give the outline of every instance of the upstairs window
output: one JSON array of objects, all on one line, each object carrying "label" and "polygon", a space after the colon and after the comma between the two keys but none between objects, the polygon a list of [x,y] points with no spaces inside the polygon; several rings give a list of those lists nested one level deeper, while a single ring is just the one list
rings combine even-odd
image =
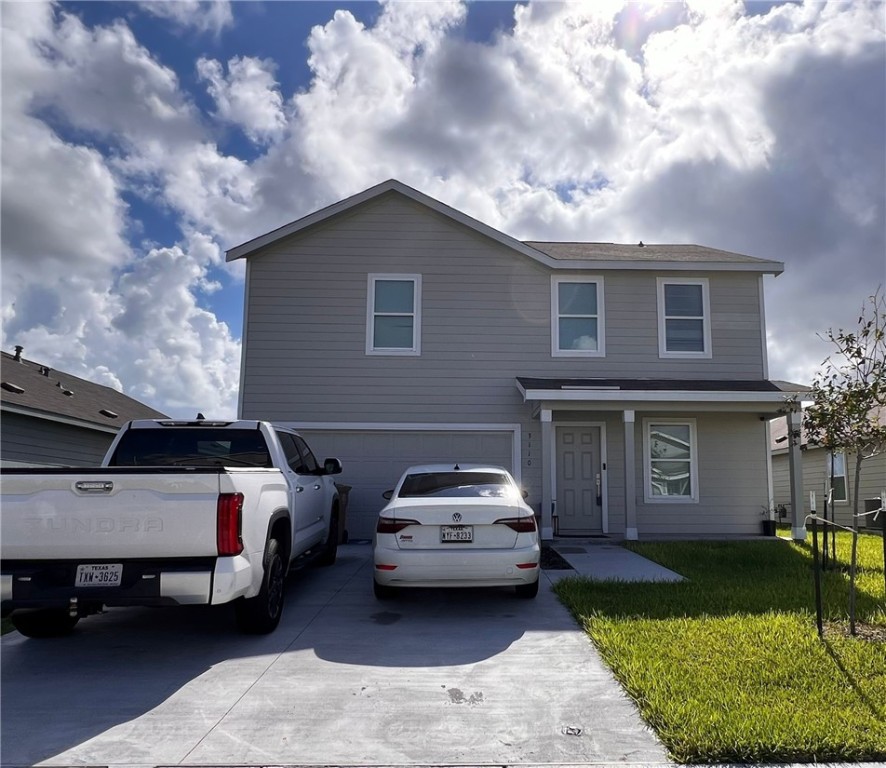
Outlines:
[{"label": "upstairs window", "polygon": [[711,356],[709,296],[707,279],[683,280],[669,280],[658,278],[659,357],[681,357],[694,358]]},{"label": "upstairs window", "polygon": [[552,281],[552,356],[600,357],[604,355],[604,338],[603,286],[602,278],[572,278],[554,277]]},{"label": "upstairs window", "polygon": [[367,311],[367,354],[394,355],[419,355],[421,330],[421,275],[369,275]]},{"label": "upstairs window", "polygon": [[845,454],[842,452],[828,453],[826,457],[826,487],[833,487],[833,502],[848,502],[846,475],[846,465]]}]

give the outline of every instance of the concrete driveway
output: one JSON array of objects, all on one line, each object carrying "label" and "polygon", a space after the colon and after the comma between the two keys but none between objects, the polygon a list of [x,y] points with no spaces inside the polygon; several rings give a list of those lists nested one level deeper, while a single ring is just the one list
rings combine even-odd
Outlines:
[{"label": "concrete driveway", "polygon": [[236,634],[229,608],[119,609],[82,621],[71,638],[32,641],[13,633],[2,637],[2,765],[204,766],[369,765],[514,765],[666,762],[666,754],[612,678],[588,640],[550,590],[547,577],[536,601],[518,600],[510,590],[424,590],[407,592],[391,602],[379,603],[371,596],[371,547],[357,544],[342,546],[336,566],[297,573],[290,581],[283,622],[273,635],[256,638]]}]

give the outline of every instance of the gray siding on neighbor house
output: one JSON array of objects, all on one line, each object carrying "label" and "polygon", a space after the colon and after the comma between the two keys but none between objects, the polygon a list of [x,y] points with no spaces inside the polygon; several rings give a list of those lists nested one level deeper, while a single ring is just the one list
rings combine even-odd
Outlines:
[{"label": "gray siding on neighbor house", "polygon": [[[249,258],[247,320],[243,338],[244,370],[241,416],[249,418],[318,422],[512,422],[525,420],[526,409],[514,383],[515,376],[590,377],[656,377],[726,379],[763,379],[759,276],[752,273],[671,273],[683,277],[709,277],[713,359],[659,359],[655,279],[663,274],[652,271],[616,271],[604,273],[606,352],[605,358],[564,358],[551,355],[551,270],[411,201],[389,194]],[[422,274],[421,356],[366,355],[367,277],[371,273]]]},{"label": "gray siding on neighbor house", "polygon": [[85,429],[70,425],[3,411],[0,429],[0,463],[4,466],[84,466],[99,465],[114,437],[114,433]]},{"label": "gray siding on neighbor house", "polygon": [[[802,451],[803,477],[803,498],[804,515],[811,513],[809,491],[815,491],[817,512],[820,516],[824,511],[824,502],[829,482],[827,452],[820,448],[809,448]],[[879,497],[881,492],[886,490],[886,453],[862,461],[860,481],[859,512],[864,511],[864,500]],[[789,458],[786,453],[772,456],[774,503],[784,504],[788,511],[788,521],[790,516]],[[835,521],[846,526],[852,525],[852,509],[848,501],[834,503]],[[847,488],[850,496],[855,483],[855,454],[846,454],[847,472]],[[879,520],[874,525],[879,528]]]}]

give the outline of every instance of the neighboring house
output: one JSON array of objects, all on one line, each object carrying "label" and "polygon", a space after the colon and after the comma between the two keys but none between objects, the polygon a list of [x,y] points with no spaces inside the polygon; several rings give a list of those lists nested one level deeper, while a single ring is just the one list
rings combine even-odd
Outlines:
[{"label": "neighboring house", "polygon": [[0,466],[85,466],[98,464],[121,426],[130,418],[166,418],[163,414],[109,387],[96,384],[23,358],[20,346],[13,355],[0,351]]},{"label": "neighboring house", "polygon": [[[831,452],[820,446],[808,442],[805,430],[801,429],[800,442],[802,459],[803,495],[803,515],[811,513],[809,492],[816,492],[816,513],[824,515],[824,501],[827,496],[833,468],[833,519],[840,524],[851,527],[853,510],[849,502],[854,487],[856,458],[854,453],[843,451]],[[771,443],[774,505],[779,512],[778,519],[789,519],[791,509],[788,431],[784,417],[771,422]],[[886,490],[886,453],[881,453],[862,462],[859,484],[859,512],[864,512],[864,499],[878,499],[881,493]],[[880,529],[879,518],[875,523],[869,515],[859,525]],[[878,416],[881,423],[886,424],[886,408],[879,409]]]},{"label": "neighboring house", "polygon": [[782,263],[697,246],[519,241],[392,179],[228,251],[227,260],[247,259],[239,416],[273,420],[301,429],[321,456],[337,456],[344,462],[343,482],[350,484],[349,529],[352,537],[370,537],[383,496],[409,464],[434,461],[491,462],[511,469],[541,517],[543,537],[608,535],[616,538],[719,537],[759,534],[768,499],[768,424],[794,387],[768,380],[762,276],[782,273]]}]

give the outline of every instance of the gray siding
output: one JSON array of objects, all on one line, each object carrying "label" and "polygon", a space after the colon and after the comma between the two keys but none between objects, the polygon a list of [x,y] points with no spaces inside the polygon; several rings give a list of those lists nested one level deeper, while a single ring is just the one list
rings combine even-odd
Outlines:
[{"label": "gray siding", "polygon": [[100,464],[115,434],[85,429],[66,424],[28,417],[20,414],[3,412],[0,433],[0,463],[4,466],[92,466]]},{"label": "gray siding", "polygon": [[[828,484],[828,473],[826,452],[818,447],[802,451],[803,477],[803,501],[804,515],[810,513],[809,491],[815,491],[817,511],[819,515],[823,514]],[[864,500],[879,497],[881,492],[886,490],[886,454],[881,454],[862,462],[862,467],[860,479],[859,512],[864,511]],[[776,504],[782,503],[790,511],[789,460],[788,454],[779,454],[772,457],[774,498]],[[852,509],[848,501],[834,503],[835,521],[846,526],[852,526]],[[847,486],[850,497],[855,483],[855,454],[847,454]]]},{"label": "gray siding", "polygon": [[639,414],[636,427],[637,463],[637,522],[641,538],[682,538],[686,537],[756,535],[761,534],[761,523],[768,508],[768,488],[765,443],[766,437],[765,425],[756,415],[724,414],[657,414],[663,418],[694,418],[696,423],[698,449],[698,502],[689,504],[659,503],[646,503],[644,499],[645,475],[645,458],[643,454],[643,419],[656,418],[656,414]]},{"label": "gray siding", "polygon": [[[713,359],[664,361],[658,357],[656,272],[616,271],[603,274],[606,312],[606,357],[590,359],[551,357],[551,269],[397,196],[381,198],[347,215],[276,245],[249,260],[248,320],[244,333],[243,417],[304,421],[517,421],[525,411],[514,381],[516,376],[611,377],[655,376],[679,378],[762,379],[758,275],[744,273],[683,274],[710,278]],[[422,353],[420,357],[367,356],[365,352],[368,273],[422,274]]]}]

